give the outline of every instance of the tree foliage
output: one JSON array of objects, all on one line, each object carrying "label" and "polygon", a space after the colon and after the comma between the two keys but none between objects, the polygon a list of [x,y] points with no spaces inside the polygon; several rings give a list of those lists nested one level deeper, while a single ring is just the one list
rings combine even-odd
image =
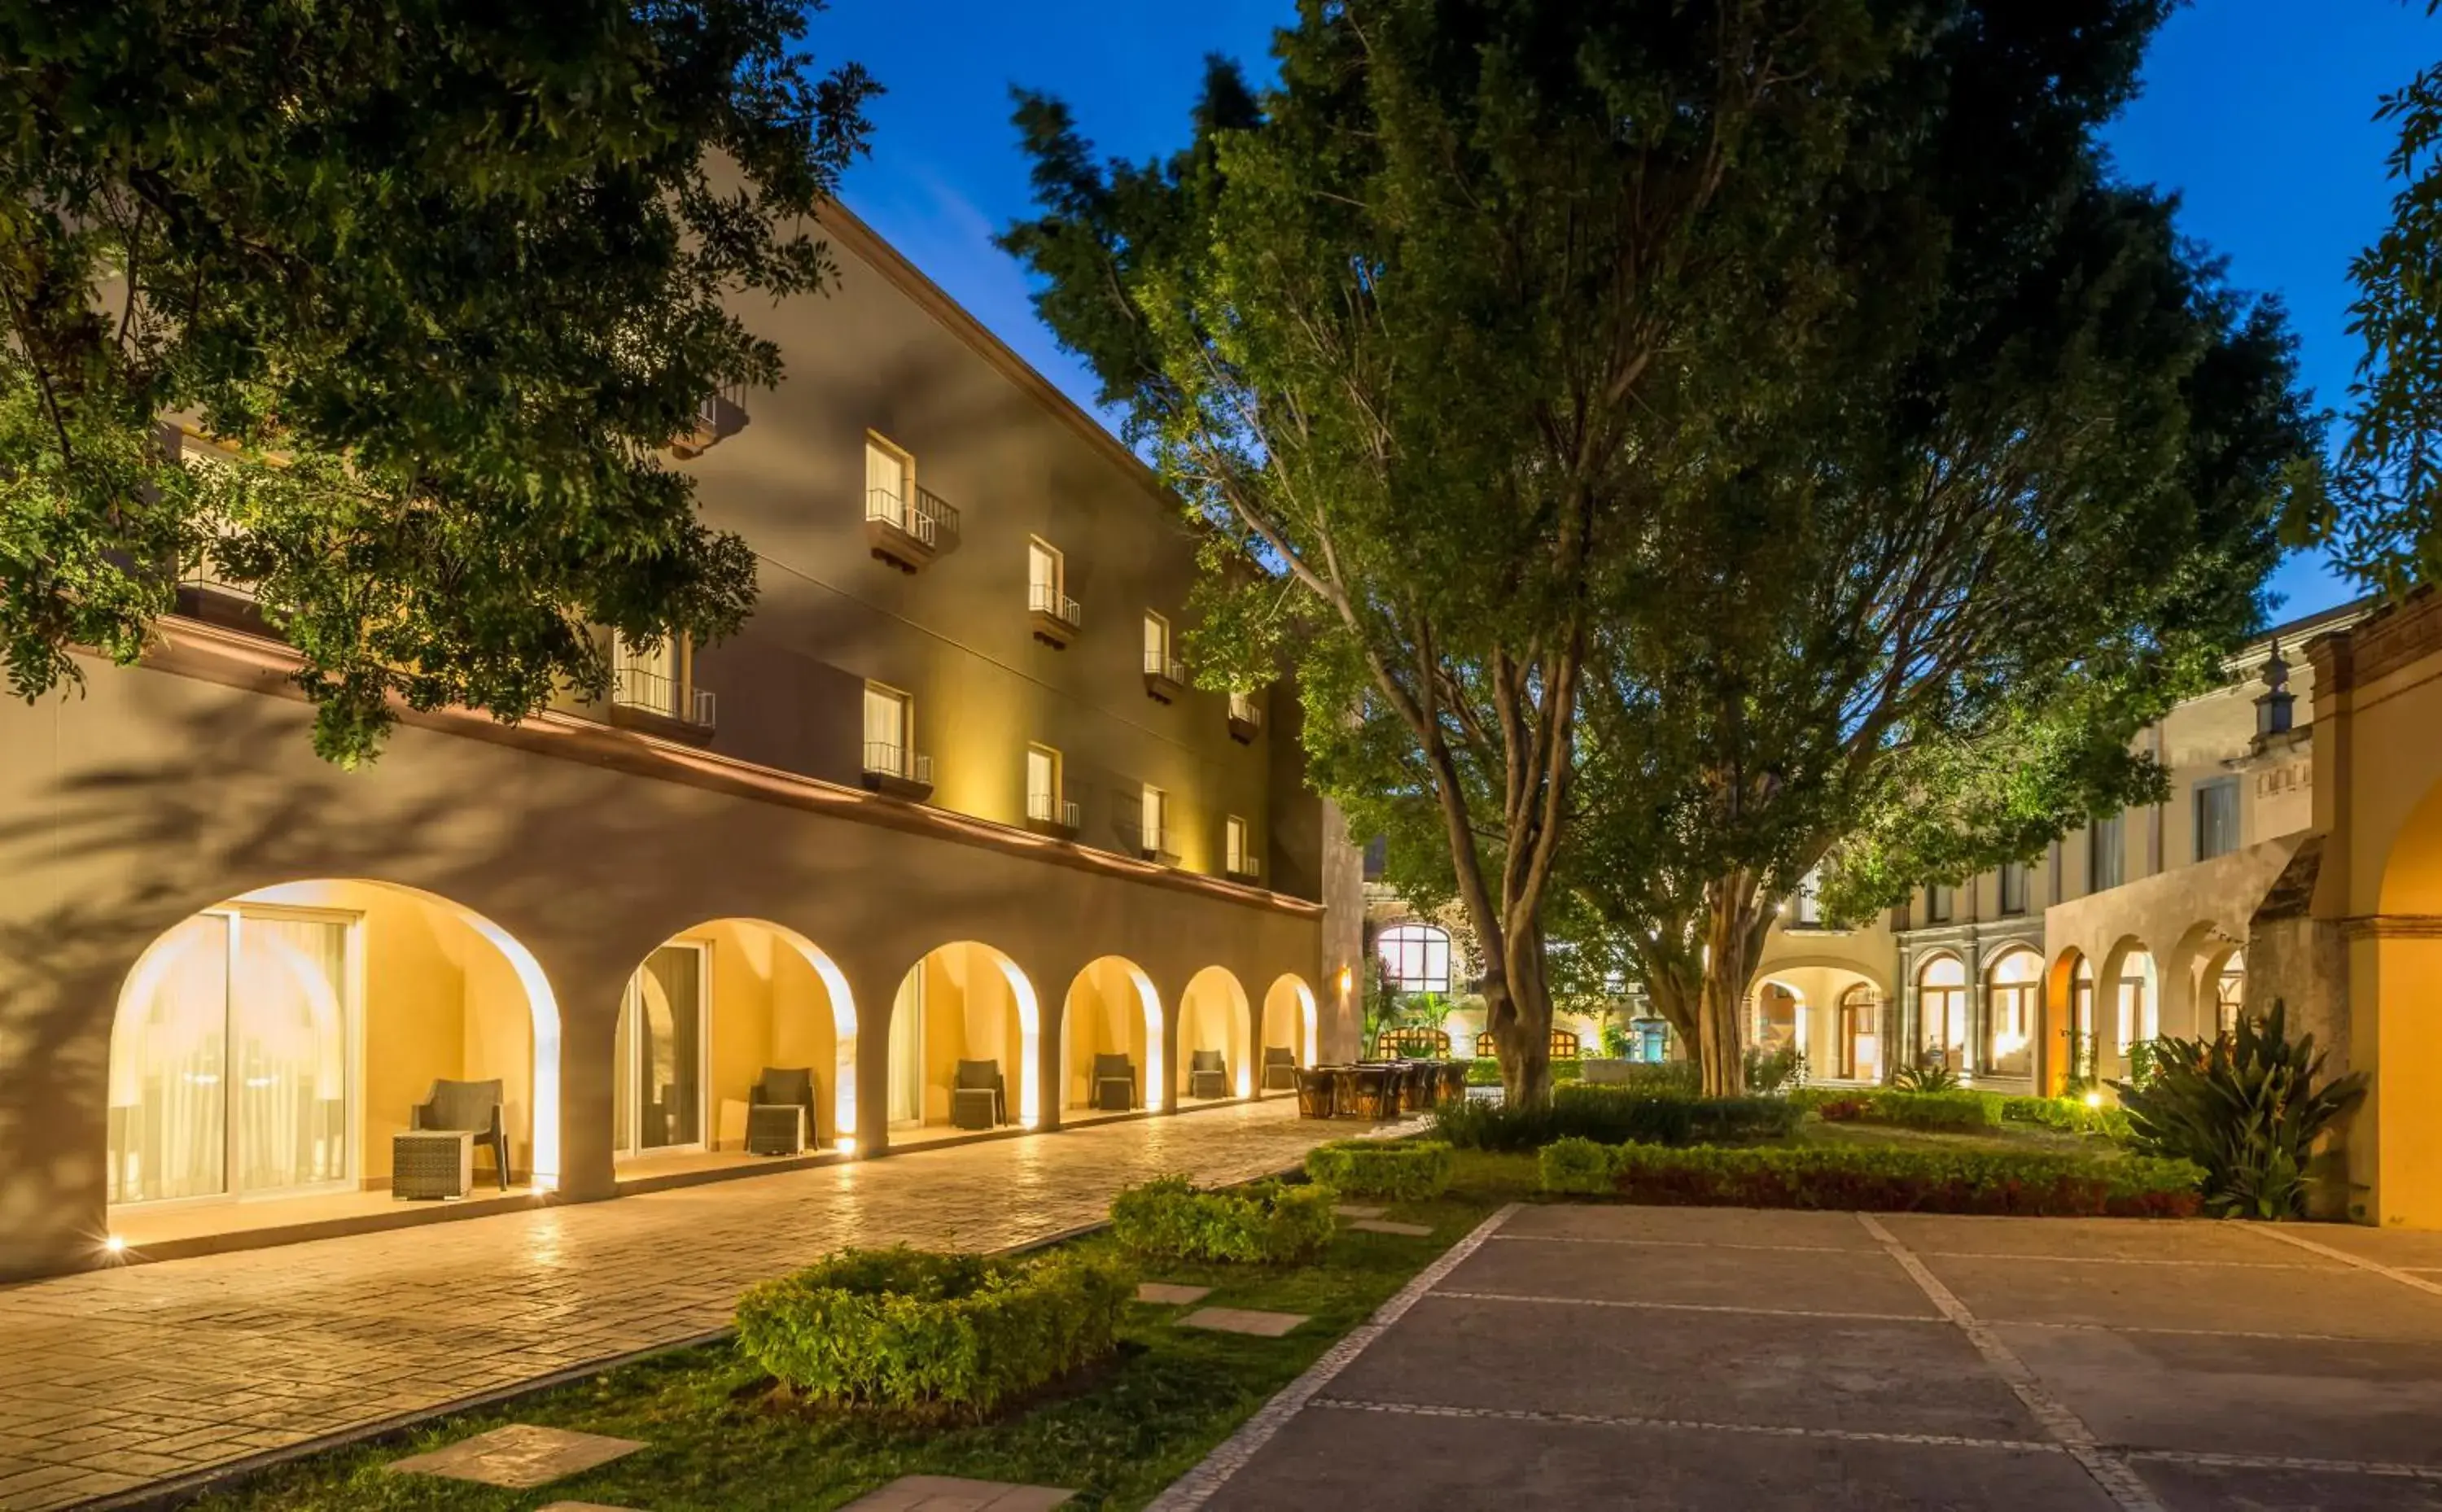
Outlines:
[{"label": "tree foliage", "polygon": [[2395,190],[2392,223],[2376,242],[2352,260],[2349,272],[2357,290],[2348,328],[2365,346],[2352,386],[2346,437],[2324,507],[2305,517],[2311,536],[2324,537],[2346,570],[2395,593],[2442,576],[2442,64],[2423,69],[2403,87],[2383,97],[2376,118],[2397,125],[2397,138],[2387,164]]},{"label": "tree foliage", "polygon": [[538,709],[564,682],[595,687],[606,678],[598,625],[647,647],[673,633],[716,639],[740,623],[755,592],[752,553],[697,519],[690,483],[657,459],[714,392],[775,381],[779,356],[722,302],[742,290],[779,298],[822,288],[831,267],[805,222],[864,143],[870,80],[853,64],[817,75],[802,51],[807,9],[795,0],[682,0],[519,8],[410,0],[59,4],[0,2],[0,656],[14,692],[30,699],[76,679],[79,647],[132,662],[184,573],[245,582],[302,658],[320,752],[346,762],[374,754],[393,708],[473,704],[508,720]]}]

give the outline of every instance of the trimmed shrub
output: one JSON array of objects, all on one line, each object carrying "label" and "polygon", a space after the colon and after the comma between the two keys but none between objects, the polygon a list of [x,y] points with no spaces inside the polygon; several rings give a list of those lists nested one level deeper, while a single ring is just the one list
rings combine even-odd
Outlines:
[{"label": "trimmed shrub", "polygon": [[1114,1236],[1124,1248],[1142,1258],[1278,1264],[1304,1260],[1321,1251],[1335,1234],[1334,1192],[1323,1186],[1291,1186],[1272,1181],[1216,1191],[1198,1191],[1182,1175],[1158,1178],[1121,1192],[1109,1208]]},{"label": "trimmed shrub", "polygon": [[2045,1215],[2192,1216],[2199,1210],[2202,1169],[2181,1160],[1865,1147],[1672,1148],[1635,1144],[1602,1147],[1578,1139],[1547,1147],[1539,1164],[1542,1188],[1549,1193],[1603,1193],[1648,1204]]},{"label": "trimmed shrub", "polygon": [[1398,1200],[1419,1200],[1438,1195],[1448,1188],[1455,1167],[1454,1151],[1449,1143],[1436,1140],[1378,1140],[1354,1139],[1322,1144],[1307,1152],[1305,1173],[1318,1184],[1346,1194],[1384,1196]]},{"label": "trimmed shrub", "polygon": [[2002,1100],[2001,1116],[2005,1121],[2034,1124],[2061,1131],[2103,1137],[2125,1143],[2131,1137],[2126,1111],[2109,1102],[2090,1107],[2079,1097],[2012,1097]]},{"label": "trimmed shrub", "polygon": [[845,1250],[803,1270],[759,1284],[745,1294],[736,1309],[738,1347],[790,1389],[835,1404],[976,1416],[1114,1351],[1118,1325],[1134,1287],[1118,1264],[1071,1254],[1024,1261],[902,1248]]},{"label": "trimmed shrub", "polygon": [[1885,1090],[1868,1098],[1862,1117],[1864,1120],[1917,1129],[1957,1132],[1972,1132],[2000,1127],[2002,1101],[1995,1095],[1971,1091],[1918,1092]]},{"label": "trimmed shrub", "polygon": [[1824,1100],[1815,1106],[1814,1111],[1819,1118],[1827,1121],[1853,1121],[1866,1118],[1871,1110],[1871,1097],[1852,1094],[1840,1098]]},{"label": "trimmed shrub", "polygon": [[[1477,1057],[1468,1062],[1467,1081],[1468,1085],[1499,1086],[1503,1084],[1498,1060],[1492,1057]],[[1578,1081],[1582,1075],[1582,1062],[1574,1060],[1557,1060],[1550,1063],[1553,1079],[1556,1083],[1569,1083]]]},{"label": "trimmed shrub", "polygon": [[1633,1141],[1673,1144],[1786,1137],[1801,1118],[1801,1109],[1782,1097],[1704,1098],[1649,1092],[1634,1086],[1578,1086],[1558,1087],[1551,1105],[1531,1109],[1477,1102],[1442,1109],[1436,1115],[1436,1133],[1457,1147],[1501,1152],[1531,1151],[1572,1136],[1606,1143]]}]

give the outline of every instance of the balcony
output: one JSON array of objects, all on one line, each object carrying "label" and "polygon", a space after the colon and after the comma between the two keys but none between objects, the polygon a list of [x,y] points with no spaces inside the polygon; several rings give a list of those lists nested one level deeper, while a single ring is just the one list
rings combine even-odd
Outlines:
[{"label": "balcony", "polygon": [[1228,727],[1230,738],[1242,744],[1252,744],[1261,729],[1261,710],[1250,695],[1233,692],[1230,695],[1228,712]]},{"label": "balcony", "polygon": [[622,664],[613,666],[609,698],[613,723],[700,741],[716,728],[716,701],[712,690],[689,686],[676,679],[639,664]]},{"label": "balcony", "polygon": [[700,407],[689,429],[671,441],[668,447],[676,457],[685,460],[699,456],[721,440],[744,428],[748,417],[742,404],[743,389],[731,389],[707,395]]},{"label": "balcony", "polygon": [[872,791],[918,802],[927,801],[934,787],[931,756],[915,753],[901,744],[867,740],[864,745],[863,769],[864,785]]},{"label": "balcony", "polygon": [[1073,839],[1081,827],[1081,808],[1077,802],[1063,799],[1049,792],[1029,792],[1025,828],[1033,832],[1063,840]]},{"label": "balcony", "polygon": [[1185,692],[1187,675],[1183,663],[1166,653],[1148,647],[1144,655],[1144,683],[1147,694],[1157,701],[1166,704],[1173,702]]},{"label": "balcony", "polygon": [[1247,884],[1260,884],[1262,876],[1262,857],[1252,854],[1241,854],[1228,859],[1225,863],[1224,873],[1227,880]]},{"label": "balcony", "polygon": [[1030,585],[1030,620],[1034,638],[1057,649],[1065,649],[1076,636],[1082,625],[1082,608],[1076,600],[1066,595],[1054,584],[1035,583]]},{"label": "balcony", "polygon": [[912,574],[929,564],[941,553],[956,548],[960,529],[958,511],[920,485],[908,494],[885,488],[868,488],[866,516],[868,542],[874,557]]}]

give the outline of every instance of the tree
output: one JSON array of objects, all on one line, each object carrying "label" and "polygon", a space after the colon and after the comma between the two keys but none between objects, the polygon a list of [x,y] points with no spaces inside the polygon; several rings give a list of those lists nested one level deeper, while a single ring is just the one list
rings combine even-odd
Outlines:
[{"label": "tree", "polygon": [[754,595],[754,558],[742,541],[699,521],[689,482],[656,460],[714,392],[776,381],[779,355],[722,304],[741,290],[781,298],[823,288],[831,265],[803,224],[864,144],[870,80],[855,65],[811,74],[797,0],[588,1],[548,8],[264,0],[53,6],[23,0],[0,8],[0,656],[14,692],[30,700],[76,679],[78,647],[133,662],[183,574],[198,568],[251,585],[268,620],[301,654],[320,752],[347,763],[374,755],[398,703],[477,705],[508,721],[539,709],[564,683],[596,689],[608,679],[596,626],[647,647],[673,634],[715,640],[740,623]]},{"label": "tree", "polygon": [[1888,7],[1837,0],[1582,4],[1571,0],[1306,0],[1277,46],[1282,82],[1258,99],[1231,67],[1215,64],[1194,112],[1194,143],[1164,163],[1099,165],[1063,105],[1021,95],[1017,113],[1043,212],[1003,240],[1044,282],[1036,307],[1065,345],[1082,354],[1209,536],[1194,647],[1203,681],[1245,684],[1287,657],[1301,676],[1311,773],[1360,822],[1394,810],[1433,835],[1484,954],[1483,992],[1509,1097],[1526,1104],[1548,1097],[1552,994],[1544,955],[1544,907],[1571,821],[1579,685],[1603,628],[1655,575],[1648,521],[1721,442],[1720,422],[1766,394],[1779,345],[1825,313],[1813,253],[1821,187],[1864,147],[1852,100],[1915,35]]},{"label": "tree", "polygon": [[2218,657],[2259,622],[2262,582],[2278,556],[2274,520],[2311,470],[2319,435],[2295,388],[2291,344],[2277,305],[2232,294],[2211,261],[2175,234],[2169,204],[2109,182],[2088,135],[2123,90],[2153,8],[2139,6],[2115,33],[2066,15],[2050,38],[1969,36],[1925,160],[1852,224],[1880,223],[1842,253],[1858,294],[1856,329],[1815,347],[1794,402],[1751,429],[1709,493],[1658,521],[1656,538],[1680,570],[1620,628],[1588,681],[1586,792],[1603,806],[1582,825],[1569,890],[1579,911],[1621,938],[1659,1009],[1698,1048],[1709,1092],[1740,1088],[1745,993],[1778,905],[1819,866],[1826,912],[1853,920],[1905,899],[1911,887],[2029,857],[2080,820],[2160,796],[2160,773],[2128,745],[2135,733],[2214,676]]},{"label": "tree", "polygon": [[2398,138],[2387,163],[2396,190],[2393,223],[2378,240],[2352,260],[2349,273],[2359,294],[2350,308],[2350,331],[2365,343],[2351,391],[2347,435],[2334,469],[2332,492],[2298,514],[2306,539],[2326,541],[2345,570],[2394,593],[2442,575],[2442,65],[2437,64],[2382,100],[2376,118],[2397,123]]}]

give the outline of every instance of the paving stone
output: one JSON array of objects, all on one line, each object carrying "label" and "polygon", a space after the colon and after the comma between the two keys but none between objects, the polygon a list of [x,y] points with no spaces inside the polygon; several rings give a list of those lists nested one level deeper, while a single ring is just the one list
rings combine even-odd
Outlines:
[{"label": "paving stone", "polygon": [[1271,1338],[1283,1337],[1308,1320],[1305,1316],[1258,1310],[1219,1307],[1204,1307],[1177,1321],[1179,1326]]},{"label": "paving stone", "polygon": [[1210,1294],[1212,1288],[1166,1283],[1145,1282],[1139,1284],[1135,1299],[1139,1302],[1163,1305],[1182,1305],[1198,1302]]},{"label": "paving stone", "polygon": [[1348,1226],[1354,1230],[1376,1233],[1412,1237],[1430,1236],[1433,1230],[1428,1226],[1369,1218],[1352,1223]]},{"label": "paving stone", "polygon": [[918,1475],[900,1478],[850,1504],[842,1512],[1048,1512],[1069,1502],[1076,1494],[1073,1490],[949,1477]]},{"label": "paving stone", "polygon": [[1335,1207],[1335,1213],[1342,1218],[1370,1220],[1384,1218],[1389,1211],[1387,1207],[1341,1204]]},{"label": "paving stone", "polygon": [[644,1447],[641,1442],[513,1423],[433,1451],[394,1461],[387,1467],[393,1472],[427,1474],[510,1488],[534,1488],[620,1458]]}]

